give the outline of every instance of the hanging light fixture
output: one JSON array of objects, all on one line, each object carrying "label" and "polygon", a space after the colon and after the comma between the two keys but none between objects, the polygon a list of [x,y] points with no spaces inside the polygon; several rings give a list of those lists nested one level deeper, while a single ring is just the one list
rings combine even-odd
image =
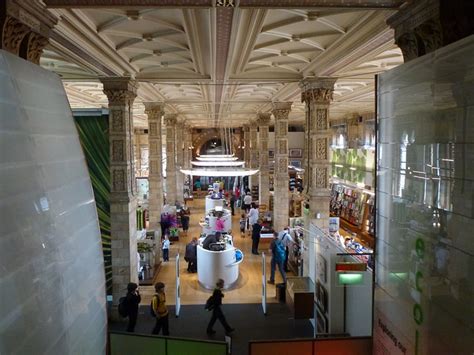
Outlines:
[{"label": "hanging light fixture", "polygon": [[229,167],[244,166],[246,162],[240,161],[191,161],[191,164],[196,166],[205,167]]},{"label": "hanging light fixture", "polygon": [[248,176],[253,175],[258,173],[260,171],[257,169],[246,169],[242,168],[226,169],[219,169],[215,168],[211,169],[201,168],[196,169],[181,169],[180,172],[186,175],[198,176],[219,177],[227,177]]}]

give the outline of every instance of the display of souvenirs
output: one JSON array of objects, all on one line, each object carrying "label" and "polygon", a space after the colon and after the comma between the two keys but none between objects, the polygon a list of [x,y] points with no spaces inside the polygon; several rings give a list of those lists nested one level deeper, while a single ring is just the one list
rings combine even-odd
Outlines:
[{"label": "display of souvenirs", "polygon": [[344,219],[355,226],[360,226],[361,224],[368,195],[358,190],[349,188],[338,184],[333,184],[331,194],[330,210],[333,215]]}]

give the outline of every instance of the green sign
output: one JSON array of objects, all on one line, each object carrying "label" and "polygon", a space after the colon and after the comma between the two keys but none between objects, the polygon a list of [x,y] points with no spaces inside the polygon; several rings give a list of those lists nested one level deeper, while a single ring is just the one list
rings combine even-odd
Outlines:
[{"label": "green sign", "polygon": [[343,273],[337,272],[337,277],[338,285],[359,285],[363,284],[364,280],[364,276],[363,273]]}]

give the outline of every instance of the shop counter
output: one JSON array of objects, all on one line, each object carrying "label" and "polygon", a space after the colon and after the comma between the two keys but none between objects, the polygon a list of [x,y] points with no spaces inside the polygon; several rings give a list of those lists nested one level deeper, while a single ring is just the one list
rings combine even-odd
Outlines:
[{"label": "shop counter", "polygon": [[218,199],[211,198],[211,197],[209,194],[205,199],[205,211],[206,215],[210,210],[217,208],[215,207],[224,207],[224,201],[226,201],[222,198]]},{"label": "shop counter", "polygon": [[197,245],[197,270],[199,283],[204,287],[208,289],[213,289],[215,286],[218,279],[223,279],[225,282],[224,288],[229,288],[236,282],[239,276],[239,265],[243,260],[243,252],[241,260],[237,261],[236,254],[237,249],[231,245],[227,245],[225,250],[219,251],[213,251],[204,249],[201,245]]}]

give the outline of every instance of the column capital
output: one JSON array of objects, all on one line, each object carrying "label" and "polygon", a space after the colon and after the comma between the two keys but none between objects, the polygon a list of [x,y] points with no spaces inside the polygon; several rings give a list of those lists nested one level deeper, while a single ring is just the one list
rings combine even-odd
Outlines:
[{"label": "column capital", "polygon": [[338,78],[322,77],[318,78],[306,78],[299,82],[299,87],[301,88],[302,94],[301,98],[302,102],[317,102],[321,103],[328,104],[332,101],[333,97],[334,86]]},{"label": "column capital", "polygon": [[157,116],[161,117],[161,116],[164,112],[164,103],[162,102],[143,102],[143,103],[145,107],[145,112],[149,117],[152,116]]},{"label": "column capital", "polygon": [[174,113],[167,113],[169,114],[165,114],[164,118],[166,126],[171,125],[175,125],[177,122],[177,117],[178,115]]},{"label": "column capital", "polygon": [[103,90],[108,99],[109,105],[120,105],[127,104],[129,100],[134,100],[137,94],[138,83],[134,80],[128,77],[102,77],[100,79],[103,85]]},{"label": "column capital", "polygon": [[271,114],[269,113],[258,113],[257,119],[256,122],[259,126],[262,126],[269,125],[271,118]]},{"label": "column capital", "polygon": [[291,110],[292,102],[273,102],[272,107],[272,112],[275,118],[275,120],[288,119],[288,116]]}]

